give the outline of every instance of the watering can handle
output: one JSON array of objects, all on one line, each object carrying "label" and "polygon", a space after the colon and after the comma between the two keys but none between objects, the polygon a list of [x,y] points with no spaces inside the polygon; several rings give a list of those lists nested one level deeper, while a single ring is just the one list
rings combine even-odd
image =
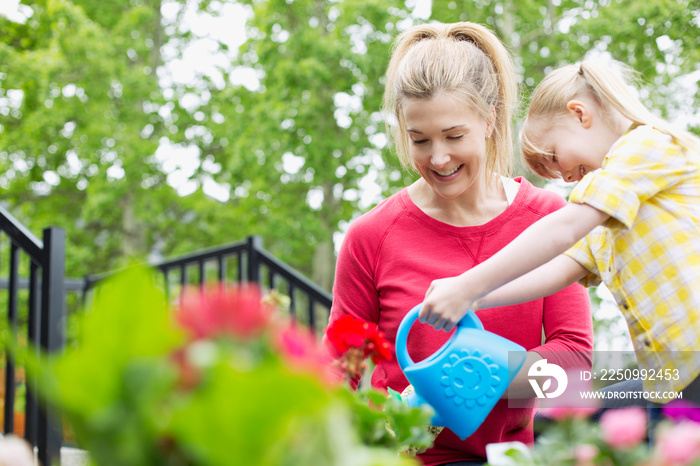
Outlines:
[{"label": "watering can handle", "polygon": [[[396,335],[395,346],[397,361],[402,370],[414,363],[407,351],[407,337],[412,326],[418,316],[423,304],[421,302],[407,313],[400,324]],[[483,325],[474,312],[470,309],[464,317],[460,321],[457,326],[474,328],[484,330]]]}]

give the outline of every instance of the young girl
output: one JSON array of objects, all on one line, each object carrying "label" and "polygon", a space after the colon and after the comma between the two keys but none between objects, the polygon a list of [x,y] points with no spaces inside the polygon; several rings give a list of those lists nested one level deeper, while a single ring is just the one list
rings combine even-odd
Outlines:
[{"label": "young girl", "polygon": [[439,329],[450,330],[468,310],[510,304],[548,295],[577,280],[589,287],[604,282],[614,296],[627,321],[640,368],[646,369],[645,389],[684,391],[684,400],[693,395],[700,368],[700,316],[700,141],[689,133],[675,128],[647,110],[629,89],[624,79],[607,66],[586,61],[578,65],[568,65],[549,74],[535,91],[521,137],[524,156],[529,166],[539,175],[550,178],[558,176],[569,182],[579,181],[565,207],[539,220],[487,261],[455,277],[431,282],[420,319]]}]

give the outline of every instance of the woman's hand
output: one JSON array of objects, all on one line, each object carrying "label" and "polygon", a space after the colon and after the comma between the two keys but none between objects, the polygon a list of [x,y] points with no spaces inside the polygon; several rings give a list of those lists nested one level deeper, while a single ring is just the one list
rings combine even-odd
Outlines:
[{"label": "woman's hand", "polygon": [[435,328],[435,329],[449,331],[454,328],[472,306],[476,297],[470,296],[469,287],[465,285],[463,275],[446,278],[433,281],[427,291],[419,317],[420,322],[427,323]]}]

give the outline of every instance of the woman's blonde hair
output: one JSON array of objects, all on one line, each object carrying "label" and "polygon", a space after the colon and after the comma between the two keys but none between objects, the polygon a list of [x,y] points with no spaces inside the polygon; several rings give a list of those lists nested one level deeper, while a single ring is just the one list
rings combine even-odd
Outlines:
[{"label": "woman's blonde hair", "polygon": [[534,91],[521,134],[521,151],[528,166],[537,174],[546,178],[558,178],[559,174],[550,169],[543,164],[543,156],[549,152],[539,147],[533,134],[533,121],[537,120],[537,133],[552,127],[558,118],[567,113],[567,103],[576,98],[584,96],[594,99],[601,108],[604,115],[610,116],[614,110],[636,124],[651,125],[675,139],[677,143],[686,148],[696,152],[700,151],[700,139],[688,132],[674,127],[670,122],[654,114],[646,108],[632,90],[631,85],[634,72],[628,67],[618,62],[604,64],[596,61],[585,60],[580,63],[567,65],[557,69],[548,74]]},{"label": "woman's blonde hair", "polygon": [[404,167],[415,170],[408,151],[409,141],[403,111],[407,99],[429,99],[443,91],[462,99],[494,128],[486,144],[486,174],[492,173],[509,174],[512,161],[513,147],[510,122],[517,100],[517,85],[512,58],[499,39],[489,29],[469,21],[451,24],[427,24],[415,26],[401,34],[394,44],[388,69],[384,99],[384,109],[387,115],[394,115],[397,124],[392,125],[387,117],[387,132],[395,144],[398,157]]}]

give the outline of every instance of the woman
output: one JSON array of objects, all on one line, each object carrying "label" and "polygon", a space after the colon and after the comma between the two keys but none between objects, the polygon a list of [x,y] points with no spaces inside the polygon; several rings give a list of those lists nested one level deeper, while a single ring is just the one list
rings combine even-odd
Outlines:
[{"label": "woman", "polygon": [[[511,58],[497,37],[481,25],[464,22],[445,25],[418,25],[397,38],[388,69],[385,96],[385,114],[396,119],[390,130],[401,164],[418,172],[420,178],[354,221],[345,236],[338,258],[330,322],[347,313],[377,325],[393,343],[399,323],[407,312],[422,300],[433,279],[456,275],[490,257],[536,220],[567,204],[559,195],[536,188],[523,178],[505,179],[513,152],[510,123],[518,92]],[[477,313],[485,328],[523,346],[528,352],[526,364],[508,389],[508,397],[533,397],[526,370],[537,360],[557,354],[557,363],[571,368],[591,365],[586,353],[592,351],[592,329],[588,296],[580,285],[573,285],[549,297],[514,306],[494,308]],[[480,428],[463,442],[447,428],[436,438],[434,446],[419,456],[426,465],[463,465],[484,463],[486,444],[509,441],[533,442],[532,423],[535,399],[518,403],[519,408],[508,407],[508,400],[500,400]],[[436,331],[426,324],[415,323],[408,339],[408,350],[414,360],[422,360],[436,351],[450,335]],[[403,391],[408,383],[396,361],[379,363],[372,375],[373,387]]]}]

